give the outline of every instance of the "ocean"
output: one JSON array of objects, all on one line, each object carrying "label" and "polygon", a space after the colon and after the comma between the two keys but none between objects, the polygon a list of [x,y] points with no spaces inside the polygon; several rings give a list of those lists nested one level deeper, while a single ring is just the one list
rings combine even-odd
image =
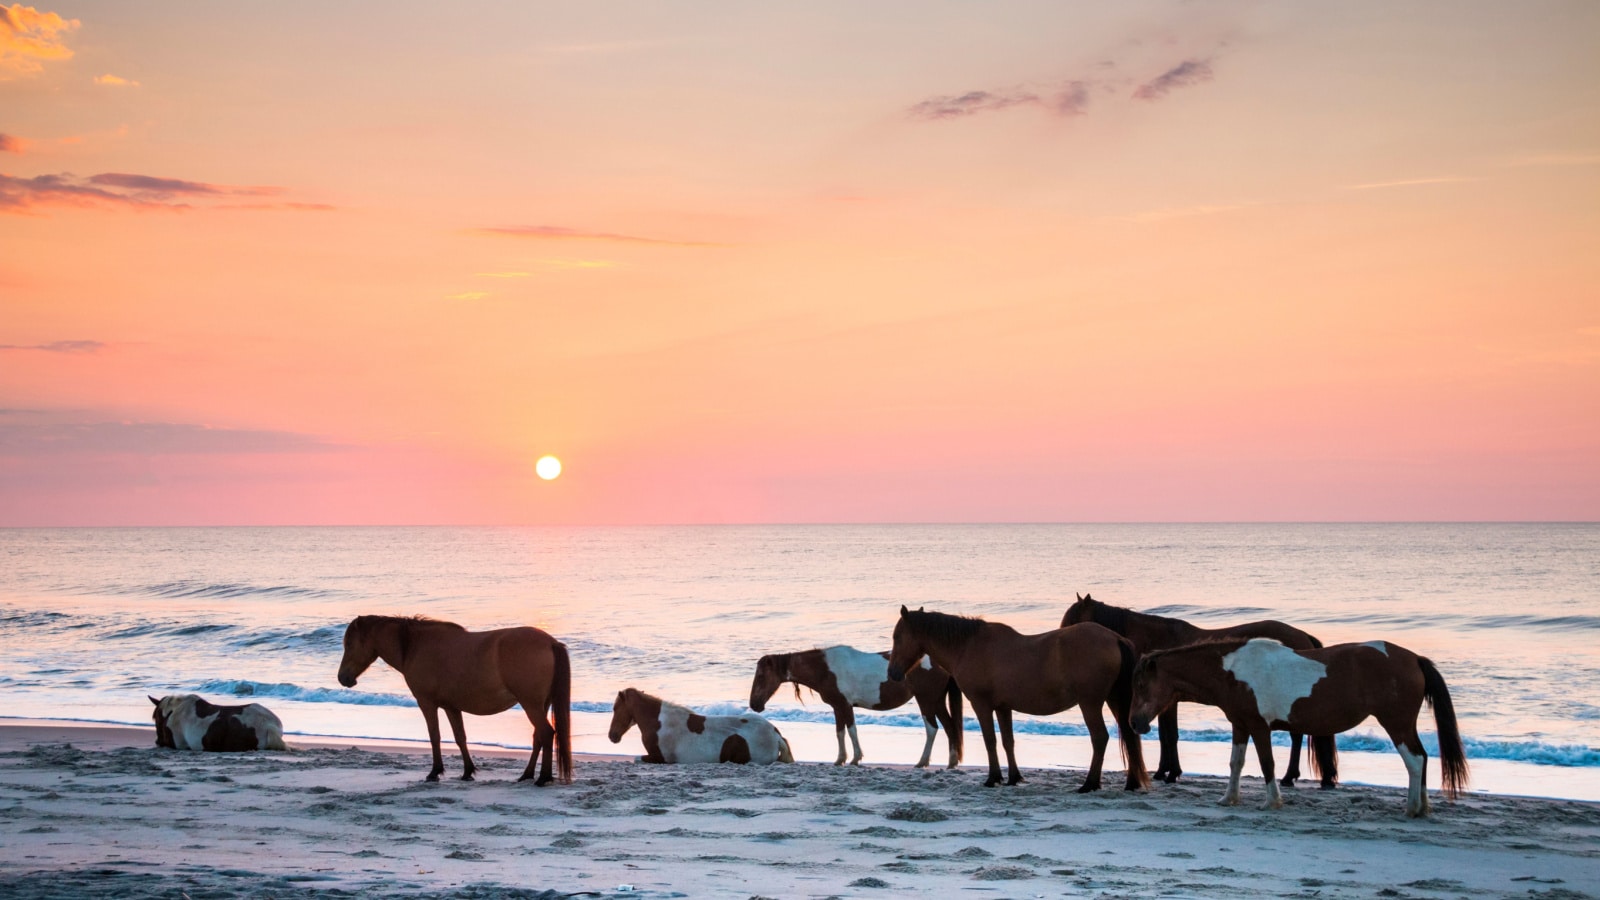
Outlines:
[{"label": "ocean", "polygon": [[[482,629],[530,623],[559,636],[573,653],[576,749],[604,753],[640,753],[635,733],[618,746],[605,739],[611,699],[630,685],[712,714],[744,711],[756,659],[763,654],[839,644],[886,650],[900,604],[982,617],[1030,632],[1055,628],[1076,593],[1209,626],[1263,618],[1284,619],[1331,643],[1387,639],[1433,659],[1451,686],[1477,790],[1600,801],[1600,524],[1119,524],[1115,525],[994,525],[0,529],[0,715],[150,726],[148,695],[196,691],[218,702],[260,701],[275,709],[293,735],[425,740],[424,724],[399,676],[380,661],[353,690],[337,686],[343,627],[359,613],[423,614]],[[1076,710],[1048,718],[1017,716],[1019,761],[1025,766],[1085,766],[1089,750]],[[836,750],[830,713],[819,700],[782,690],[767,709],[803,760],[832,760]],[[892,712],[859,714],[867,763],[912,763],[922,749],[922,726],[913,705]],[[1403,785],[1404,768],[1374,721],[1341,737],[1343,771],[1349,780]],[[1181,712],[1185,770],[1225,774],[1230,730],[1216,711],[1186,703]],[[525,718],[513,712],[466,721],[471,740],[525,749],[530,741]],[[984,764],[969,708],[966,764]],[[1434,724],[1426,708],[1420,727],[1431,747]],[[933,759],[946,758],[942,736]]]}]

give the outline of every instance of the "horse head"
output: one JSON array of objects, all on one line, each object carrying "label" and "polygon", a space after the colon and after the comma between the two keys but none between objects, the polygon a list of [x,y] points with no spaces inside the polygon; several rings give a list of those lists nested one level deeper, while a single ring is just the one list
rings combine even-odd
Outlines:
[{"label": "horse head", "polygon": [[[759,659],[752,683],[749,704],[750,709],[758,713],[763,712],[767,702],[787,678],[789,654],[768,654]],[[797,700],[799,697],[799,685],[795,684]]]},{"label": "horse head", "polygon": [[890,680],[896,682],[904,681],[906,671],[915,666],[926,652],[922,637],[912,625],[908,608],[902,604],[900,618],[895,627],[887,674]]},{"label": "horse head", "polygon": [[344,653],[338,670],[337,679],[342,686],[351,688],[355,686],[360,675],[364,673],[379,656],[376,636],[376,617],[362,615],[353,620],[347,628],[343,638]]},{"label": "horse head", "polygon": [[611,743],[619,743],[624,735],[634,723],[633,701],[638,692],[630,688],[619,692],[614,702],[612,722],[608,734]]},{"label": "horse head", "polygon": [[1159,665],[1160,655],[1147,655],[1139,661],[1134,670],[1132,681],[1132,697],[1129,717],[1131,728],[1142,736],[1150,731],[1151,723],[1171,706],[1176,700],[1176,688],[1165,667]]},{"label": "horse head", "polygon": [[1067,610],[1062,620],[1061,627],[1065,627],[1086,622],[1093,622],[1095,610],[1099,604],[1089,595],[1075,595],[1077,598],[1075,603]]},{"label": "horse head", "polygon": [[152,696],[147,695],[155,707],[153,711],[153,719],[157,733],[156,746],[175,750],[176,744],[169,723],[169,712],[162,707],[162,701]]}]

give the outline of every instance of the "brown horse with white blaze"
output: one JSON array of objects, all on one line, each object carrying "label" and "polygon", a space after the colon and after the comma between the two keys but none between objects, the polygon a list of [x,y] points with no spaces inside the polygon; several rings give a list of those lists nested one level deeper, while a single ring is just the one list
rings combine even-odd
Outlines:
[{"label": "brown horse with white blaze", "polygon": [[1139,741],[1127,719],[1131,697],[1131,677],[1136,658],[1132,644],[1099,625],[1085,624],[1027,636],[1002,623],[902,607],[890,652],[889,678],[898,680],[925,655],[956,679],[979,721],[988,755],[989,773],[985,786],[997,786],[1001,780],[995,733],[996,719],[1007,756],[1009,785],[1024,781],[1015,759],[1011,714],[1050,715],[1079,705],[1093,745],[1093,758],[1080,793],[1100,789],[1108,733],[1101,706],[1109,703],[1119,728],[1127,771],[1126,790],[1137,790],[1149,785]]},{"label": "brown horse with white blaze", "polygon": [[[1260,620],[1215,629],[1201,628],[1181,619],[1141,612],[1105,603],[1084,594],[1063,615],[1062,627],[1089,621],[1107,627],[1131,641],[1140,655],[1208,640],[1270,638],[1296,650],[1319,648],[1323,645],[1316,637],[1280,621]],[[1159,716],[1160,757],[1153,777],[1168,783],[1176,782],[1181,774],[1178,752],[1178,710],[1176,702]],[[1332,737],[1313,738],[1315,745],[1312,767],[1324,788],[1334,788],[1337,778],[1337,749]],[[1301,733],[1291,731],[1289,760],[1282,783],[1286,787],[1293,786],[1300,775]]]},{"label": "brown horse with white blaze", "polygon": [[338,682],[347,688],[356,686],[358,677],[380,658],[402,674],[426,720],[434,761],[426,780],[435,782],[443,772],[438,712],[444,710],[463,759],[463,780],[473,780],[476,767],[470,758],[461,714],[492,715],[520,704],[533,726],[533,751],[521,780],[536,778],[537,787],[551,783],[554,756],[562,784],[572,781],[570,713],[571,695],[570,659],[565,645],[540,629],[525,626],[474,633],[455,623],[424,618],[366,615],[352,621],[344,634],[344,655],[338,671]]},{"label": "brown horse with white blaze", "polygon": [[847,731],[853,748],[852,765],[859,765],[863,755],[855,723],[854,708],[881,711],[897,709],[913,698],[917,701],[926,732],[925,747],[916,768],[928,767],[938,731],[942,725],[949,741],[949,768],[958,766],[963,754],[962,697],[956,682],[948,673],[924,660],[922,665],[912,667],[901,681],[891,680],[888,675],[888,652],[873,653],[842,645],[820,649],[765,655],[758,661],[751,689],[749,707],[759,714],[783,683],[793,683],[797,700],[802,685],[816,691],[834,712],[838,750],[835,766],[846,762],[845,736]]},{"label": "brown horse with white blaze", "polygon": [[1375,717],[1394,743],[1410,775],[1406,814],[1419,818],[1430,811],[1426,790],[1427,755],[1418,735],[1417,724],[1424,700],[1432,705],[1438,733],[1445,795],[1453,799],[1467,783],[1468,768],[1448,687],[1431,661],[1385,640],[1297,651],[1268,639],[1211,641],[1148,654],[1141,659],[1134,674],[1132,723],[1140,732],[1148,731],[1150,721],[1178,697],[1219,707],[1234,726],[1229,788],[1220,803],[1238,804],[1240,776],[1248,742],[1254,741],[1268,794],[1267,808],[1280,808],[1283,802],[1274,775],[1269,733],[1275,728],[1329,736],[1354,728],[1368,717]]}]

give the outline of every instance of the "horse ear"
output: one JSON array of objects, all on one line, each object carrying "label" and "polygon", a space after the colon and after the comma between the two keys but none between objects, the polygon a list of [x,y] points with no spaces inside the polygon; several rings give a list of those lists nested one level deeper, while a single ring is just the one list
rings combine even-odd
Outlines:
[{"label": "horse ear", "polygon": [[1085,598],[1081,595],[1077,595],[1075,591],[1075,597],[1078,602],[1082,602]]},{"label": "horse ear", "polygon": [[903,604],[901,607],[900,612],[901,616],[903,617],[907,615],[909,611],[907,607]]},{"label": "horse ear", "polygon": [[1093,602],[1092,594],[1085,594],[1082,599],[1088,602]]},{"label": "horse ear", "polygon": [[147,695],[147,699],[149,699],[155,707],[160,707],[160,701],[152,696]]}]

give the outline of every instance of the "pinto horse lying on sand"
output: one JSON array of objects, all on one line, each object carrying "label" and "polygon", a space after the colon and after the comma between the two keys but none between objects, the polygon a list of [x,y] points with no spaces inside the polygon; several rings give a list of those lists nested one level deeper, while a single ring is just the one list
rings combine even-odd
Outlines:
[{"label": "pinto horse lying on sand", "polygon": [[570,719],[571,675],[567,647],[545,632],[529,626],[472,633],[458,624],[420,617],[369,616],[355,618],[344,634],[344,655],[338,671],[338,682],[349,689],[379,657],[402,674],[424,715],[432,747],[433,763],[426,780],[437,781],[443,772],[438,712],[444,709],[463,760],[462,780],[472,781],[476,767],[469,755],[461,714],[494,715],[519,703],[533,726],[532,755],[519,781],[537,777],[536,787],[552,782],[552,755],[556,759],[562,784],[572,782]]},{"label": "pinto horse lying on sand", "polygon": [[243,752],[259,750],[287,750],[282,735],[282,723],[276,715],[260,704],[225,706],[212,704],[195,694],[165,696],[159,699],[148,697],[154,705],[153,718],[157,733],[156,746],[181,750],[200,750],[216,752]]},{"label": "pinto horse lying on sand", "polygon": [[[1323,644],[1312,635],[1279,621],[1263,620],[1215,629],[1201,628],[1180,619],[1145,613],[1106,604],[1086,595],[1078,597],[1062,618],[1062,627],[1085,622],[1094,622],[1110,629],[1130,640],[1140,655],[1209,640],[1235,638],[1270,638],[1294,649],[1320,648]],[[1160,757],[1153,778],[1170,783],[1176,782],[1181,773],[1178,752],[1179,737],[1177,707],[1175,703],[1159,716]],[[1336,786],[1335,767],[1325,771],[1319,763],[1326,759],[1336,759],[1336,745],[1331,735],[1312,739],[1318,743],[1311,767],[1325,789]],[[1300,776],[1301,733],[1291,731],[1289,762],[1281,784],[1291,788]]]},{"label": "pinto horse lying on sand", "polygon": [[846,762],[845,734],[847,729],[853,749],[852,765],[859,765],[863,755],[855,723],[854,708],[881,711],[898,708],[914,697],[918,704],[926,730],[926,744],[916,768],[928,767],[940,725],[948,737],[950,769],[959,765],[962,757],[962,697],[956,682],[942,669],[933,666],[926,658],[900,681],[888,679],[888,653],[870,653],[842,645],[798,652],[765,655],[758,662],[750,693],[750,708],[759,714],[783,682],[793,682],[797,700],[802,685],[815,690],[834,712],[838,750],[835,766]]},{"label": "pinto horse lying on sand", "polygon": [[642,762],[683,764],[692,763],[754,763],[764,765],[776,762],[792,763],[794,759],[788,743],[767,720],[758,715],[734,716],[704,716],[633,688],[620,691],[615,701],[609,739],[617,744],[630,728],[637,724],[646,752]]},{"label": "pinto horse lying on sand", "polygon": [[1417,723],[1424,700],[1432,704],[1442,758],[1444,794],[1453,799],[1467,783],[1467,765],[1448,688],[1432,662],[1390,642],[1378,641],[1296,651],[1269,639],[1211,641],[1149,654],[1140,659],[1134,678],[1133,727],[1148,732],[1150,720],[1178,698],[1220,707],[1234,727],[1229,788],[1220,803],[1233,806],[1239,802],[1239,783],[1248,741],[1255,743],[1268,796],[1267,809],[1283,806],[1274,773],[1269,731],[1286,727],[1306,734],[1330,736],[1353,728],[1372,715],[1390,736],[1411,777],[1406,808],[1409,817],[1425,816],[1429,810],[1426,788],[1427,754],[1418,736]]},{"label": "pinto horse lying on sand", "polygon": [[1091,766],[1079,793],[1100,789],[1105,749],[1109,738],[1101,705],[1109,703],[1119,728],[1127,771],[1126,790],[1135,790],[1149,786],[1138,737],[1128,723],[1132,673],[1136,659],[1132,644],[1109,630],[1091,623],[1025,636],[1003,624],[935,612],[910,611],[902,605],[890,655],[889,678],[898,680],[926,654],[958,681],[981,726],[989,763],[988,787],[1001,781],[994,727],[997,718],[1009,768],[1008,785],[1023,781],[1015,759],[1011,716],[1014,711],[1032,715],[1049,715],[1079,705],[1094,748]]}]

